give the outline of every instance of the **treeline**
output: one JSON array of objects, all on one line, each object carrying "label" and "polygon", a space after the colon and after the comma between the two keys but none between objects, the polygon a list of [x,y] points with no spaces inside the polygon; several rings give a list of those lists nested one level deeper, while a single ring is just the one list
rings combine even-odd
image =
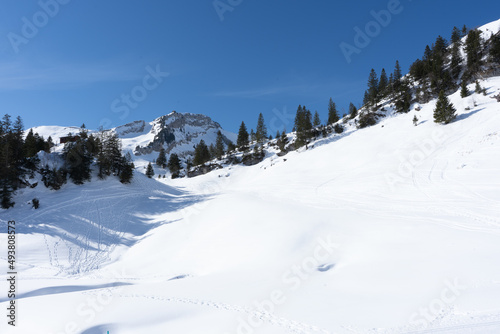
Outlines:
[{"label": "treeline", "polygon": [[[54,145],[51,137],[46,139],[31,130],[25,137],[22,119],[18,116],[14,122],[11,121],[11,116],[6,114],[0,123],[0,204],[2,208],[7,209],[14,206],[12,198],[15,191],[22,187],[36,187],[38,183],[30,184],[29,179],[35,178],[36,172],[40,174],[41,180],[47,188],[58,190],[70,179],[73,183],[80,185],[90,180],[93,166],[97,168],[99,178],[105,178],[111,175],[116,175],[122,183],[129,183],[133,176],[134,167],[130,155],[123,156],[121,152],[121,143],[117,135],[102,131],[95,135],[89,135],[83,124],[78,135],[67,135],[71,140],[65,144],[62,154],[56,154],[54,161],[59,159],[63,162],[57,166],[42,165],[38,154],[42,151],[49,153]],[[39,203],[37,198],[33,203]]]},{"label": "treeline", "polygon": [[[407,76],[403,77],[398,61],[393,72],[388,78],[386,72],[383,68],[379,77],[373,68],[368,77],[368,87],[364,94],[363,105],[365,111],[359,120],[358,126],[363,127],[375,124],[378,114],[373,113],[379,108],[379,103],[383,100],[393,103],[397,112],[402,113],[409,112],[412,102],[425,103],[437,97],[439,101],[435,115],[435,122],[448,124],[453,119],[455,110],[445,96],[460,88],[462,97],[468,96],[467,85],[476,81],[476,92],[486,92],[480,86],[478,79],[500,74],[500,33],[495,34],[488,40],[482,39],[482,32],[477,29],[470,30],[465,26],[461,29],[454,27],[449,41],[442,36],[438,36],[433,44],[425,47],[423,56],[412,63]],[[465,60],[462,54],[462,49],[465,54]]]},{"label": "treeline", "polygon": [[24,128],[22,119],[18,116],[13,123],[10,115],[6,114],[0,122],[0,206],[5,209],[11,208],[15,204],[12,200],[13,193],[21,187],[26,186],[26,182],[24,179],[26,175],[33,175],[38,168],[39,160],[36,155],[41,150],[48,152],[53,145],[52,138],[45,139],[37,134],[29,133],[25,141],[24,134]]}]

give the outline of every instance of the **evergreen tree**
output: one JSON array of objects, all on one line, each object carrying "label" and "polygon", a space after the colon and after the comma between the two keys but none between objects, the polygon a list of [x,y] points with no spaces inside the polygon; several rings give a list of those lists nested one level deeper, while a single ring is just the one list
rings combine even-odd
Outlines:
[{"label": "evergreen tree", "polygon": [[297,137],[296,144],[297,148],[304,146],[307,141],[307,139],[311,137],[312,124],[311,117],[312,119],[311,112],[304,106],[299,105],[296,115],[295,120],[294,127],[296,131]]},{"label": "evergreen tree", "polygon": [[95,144],[97,148],[95,155],[97,155],[97,164],[99,168],[98,177],[103,178],[112,174],[119,175],[125,164],[122,154],[121,142],[116,133],[105,132],[101,132],[99,139],[92,144],[91,135],[87,141],[86,147],[90,150],[94,149]]},{"label": "evergreen tree", "polygon": [[224,139],[222,134],[220,130],[219,132],[218,130],[217,135],[215,147],[215,155],[218,160],[222,159],[222,157],[224,154]]},{"label": "evergreen tree", "polygon": [[120,182],[124,184],[126,184],[130,183],[133,177],[134,168],[135,168],[134,164],[131,161],[131,159],[124,158],[124,164],[119,175]]},{"label": "evergreen tree", "polygon": [[394,71],[393,76],[394,83],[393,84],[395,90],[396,88],[396,91],[399,87],[400,81],[402,77],[402,71],[398,59],[396,62]]},{"label": "evergreen tree", "polygon": [[237,140],[237,145],[240,149],[249,145],[249,134],[248,134],[246,126],[244,122],[242,122],[239,129]]},{"label": "evergreen tree", "polygon": [[15,204],[12,200],[12,195],[13,191],[12,190],[6,183],[7,182],[1,182],[4,183],[2,189],[0,196],[0,206],[4,209],[9,209],[9,208],[14,206]]},{"label": "evergreen tree", "polygon": [[63,150],[63,156],[65,160],[67,170],[71,179],[75,184],[80,185],[86,181],[90,179],[91,173],[90,167],[92,162],[91,156],[87,150],[84,140],[80,138],[76,142],[72,143],[66,143]]},{"label": "evergreen tree", "polygon": [[320,126],[321,124],[321,122],[319,114],[317,111],[315,111],[313,121],[313,127],[316,128]]},{"label": "evergreen tree", "polygon": [[464,81],[462,81],[461,86],[461,92],[460,94],[462,98],[464,98],[470,95],[470,93],[467,87],[467,83]]},{"label": "evergreen tree", "polygon": [[251,142],[255,142],[256,140],[256,135],[253,129],[251,129],[250,136],[250,138]]},{"label": "evergreen tree", "polygon": [[467,54],[467,64],[468,72],[469,76],[473,76],[479,72],[482,64],[481,41],[481,30],[471,30],[468,34],[466,39],[465,50]]},{"label": "evergreen tree", "polygon": [[146,174],[145,174],[148,178],[152,178],[155,174],[154,169],[150,161],[149,163],[146,170]]},{"label": "evergreen tree", "polygon": [[277,144],[281,152],[285,152],[286,148],[285,148],[288,142],[288,138],[285,131],[284,129],[280,135],[278,130],[277,140]]},{"label": "evergreen tree", "polygon": [[379,78],[378,88],[379,94],[384,95],[385,95],[387,88],[388,84],[388,80],[386,72],[384,68],[383,68],[381,72],[380,79]]},{"label": "evergreen tree", "polygon": [[267,134],[267,129],[264,122],[264,118],[262,114],[263,113],[260,113],[258,119],[255,135],[257,142],[261,143],[264,142],[268,135]]},{"label": "evergreen tree", "polygon": [[481,94],[486,95],[486,89],[482,87],[481,86],[478,79],[477,81],[476,79],[475,92],[477,94],[483,93]]},{"label": "evergreen tree", "polygon": [[36,154],[38,153],[37,148],[37,143],[32,129],[30,129],[25,139],[24,147],[24,151],[27,158],[32,157]]},{"label": "evergreen tree", "polygon": [[438,99],[434,113],[434,122],[438,123],[447,124],[453,121],[456,117],[456,110],[453,105],[446,96],[444,91],[440,91]]},{"label": "evergreen tree", "polygon": [[161,168],[166,168],[167,162],[166,153],[164,148],[162,147],[160,150],[158,157],[156,160],[156,164]]},{"label": "evergreen tree", "polygon": [[353,119],[357,116],[358,112],[357,108],[356,108],[352,102],[351,102],[349,106],[349,115],[351,119]]},{"label": "evergreen tree", "polygon": [[453,44],[451,54],[451,61],[450,65],[451,75],[454,80],[456,80],[459,78],[462,68],[461,63],[462,65],[462,58],[460,54],[460,42],[459,44],[458,42]]},{"label": "evergreen tree", "polygon": [[337,110],[336,105],[333,101],[332,98],[330,98],[328,108],[328,120],[327,124],[330,125],[335,123],[339,121],[339,115]]},{"label": "evergreen tree", "polygon": [[369,103],[371,106],[375,106],[378,102],[378,94],[379,90],[378,85],[378,80],[377,75],[374,69],[372,68],[369,76],[368,83],[368,97]]},{"label": "evergreen tree", "polygon": [[195,148],[195,153],[193,161],[193,163],[195,166],[203,164],[209,161],[210,159],[210,153],[208,148],[203,139],[199,141],[199,143]]},{"label": "evergreen tree", "polygon": [[446,55],[448,43],[445,38],[439,35],[436,40],[436,41],[434,45],[433,52],[434,56],[438,55],[442,56]]},{"label": "evergreen tree", "polygon": [[492,36],[491,40],[491,44],[489,54],[489,61],[497,65],[500,65],[500,35],[498,34]]},{"label": "evergreen tree", "polygon": [[227,153],[229,154],[235,151],[236,149],[236,147],[233,142],[229,141],[229,143],[227,145]]},{"label": "evergreen tree", "polygon": [[210,144],[209,148],[209,152],[210,156],[209,160],[215,159],[216,157],[216,153],[214,144]]},{"label": "evergreen tree", "polygon": [[405,80],[401,80],[400,88],[398,94],[396,98],[395,105],[396,111],[399,113],[405,113],[409,112],[411,106],[412,96],[411,89],[407,81]]},{"label": "evergreen tree", "polygon": [[461,32],[462,34],[462,38],[466,36],[467,36],[468,32],[468,29],[466,25],[464,25]]},{"label": "evergreen tree", "polygon": [[462,34],[460,30],[455,26],[453,29],[451,36],[451,40],[449,41],[453,44],[457,44],[460,43],[460,39],[462,38]]},{"label": "evergreen tree", "polygon": [[181,163],[179,158],[177,154],[173,153],[174,154],[171,154],[168,162],[168,166],[169,170],[172,175],[172,178],[175,178],[179,176],[179,173],[181,169]]},{"label": "evergreen tree", "polygon": [[47,140],[47,145],[46,152],[49,153],[50,153],[51,148],[55,146],[55,145],[51,136],[49,136]]}]

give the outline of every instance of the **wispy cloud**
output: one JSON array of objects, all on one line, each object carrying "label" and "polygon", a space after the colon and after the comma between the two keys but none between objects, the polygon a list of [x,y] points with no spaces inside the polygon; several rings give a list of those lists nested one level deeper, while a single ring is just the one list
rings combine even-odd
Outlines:
[{"label": "wispy cloud", "polygon": [[312,87],[304,85],[297,85],[295,86],[282,86],[268,87],[260,89],[254,89],[235,91],[220,91],[212,94],[212,96],[221,97],[249,98],[256,98],[276,95],[283,94],[298,93],[308,91],[312,89]]},{"label": "wispy cloud", "polygon": [[340,96],[345,95],[354,91],[358,91],[361,83],[359,82],[338,82],[334,81],[328,82],[319,82],[317,81],[309,84],[302,84],[283,86],[270,86],[258,89],[238,90],[228,90],[216,92],[210,95],[217,97],[248,98],[259,98],[285,94],[290,94],[306,96],[315,96],[317,95],[323,97],[326,95],[330,94],[330,96]]},{"label": "wispy cloud", "polygon": [[19,90],[52,89],[61,89],[73,86],[104,82],[127,81],[140,79],[144,75],[139,72],[134,72],[117,66],[101,64],[70,64],[43,66],[33,66],[18,62],[0,64],[0,90],[6,91]]}]

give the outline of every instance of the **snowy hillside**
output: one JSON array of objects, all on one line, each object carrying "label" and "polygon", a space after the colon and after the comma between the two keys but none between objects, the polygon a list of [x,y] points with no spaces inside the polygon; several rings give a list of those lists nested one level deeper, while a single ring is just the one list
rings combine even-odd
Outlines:
[{"label": "snowy hillside", "polygon": [[[79,333],[86,334],[187,333],[219,334],[358,333],[386,334],[401,333],[500,333],[500,103],[491,97],[500,93],[500,76],[480,81],[487,95],[474,93],[462,99],[459,90],[448,97],[457,110],[457,120],[445,126],[433,122],[436,99],[421,105],[413,104],[408,114],[397,114],[389,107],[378,124],[361,130],[348,122],[344,133],[319,140],[281,157],[270,149],[265,160],[254,166],[229,166],[195,178],[149,179],[139,172],[127,186],[114,179],[98,180],[79,186],[68,183],[59,191],[51,191],[41,186],[18,191],[15,208],[0,212],[1,223],[15,219],[19,253],[18,311],[20,321],[15,329],[0,321],[0,333]],[[137,122],[114,129],[123,138],[125,150],[152,145],[168,127],[180,144],[171,149],[182,151],[200,138],[211,138],[216,127],[197,126],[193,117],[189,122],[172,113],[151,123]],[[0,255],[0,280],[7,282],[6,256],[4,250]],[[42,135],[64,133],[69,129],[37,128]],[[40,197],[40,208],[34,211],[28,201]],[[10,300],[1,295],[0,305],[5,311]],[[6,245],[7,236],[2,230],[1,244]],[[500,21],[487,27],[500,29]],[[417,126],[412,123],[414,115],[419,119]]]},{"label": "snowy hillside", "polygon": [[[223,130],[220,125],[212,120],[207,116],[199,114],[185,114],[173,112],[165,116],[160,117],[151,122],[137,121],[109,130],[116,133],[122,140],[124,151],[128,151],[134,155],[141,156],[141,160],[152,161],[156,158],[161,147],[165,148],[167,153],[177,153],[180,157],[185,157],[193,153],[194,147],[203,139],[207,145],[215,144],[217,132],[221,131],[225,138],[229,141],[236,142],[236,134]],[[52,137],[55,143],[59,143],[59,138],[67,136],[70,134],[75,135],[79,133],[80,129],[76,127],[42,126],[33,128],[34,133],[38,133],[45,138]],[[59,145],[56,149],[58,151],[62,150],[63,145]]]},{"label": "snowy hillside", "polygon": [[[19,222],[20,264],[20,307],[24,319],[16,330],[2,326],[2,333],[61,333],[66,326],[77,326],[77,333],[220,333],[492,333],[500,330],[500,268],[497,263],[500,252],[500,160],[500,104],[490,97],[500,90],[500,77],[483,82],[489,96],[475,94],[462,100],[458,92],[450,97],[459,112],[458,120],[444,127],[431,121],[435,101],[421,107],[418,127],[412,125],[413,113],[386,118],[376,126],[318,142],[313,150],[295,152],[281,158],[270,157],[257,166],[228,168],[198,178],[156,181],[137,175],[130,187],[114,181],[95,181],[84,186],[66,185],[64,191],[52,192],[41,188],[26,190],[16,199],[20,204],[36,196],[43,197],[40,210],[35,211],[24,205],[17,206],[6,215]],[[58,313],[57,322],[50,317]]]}]

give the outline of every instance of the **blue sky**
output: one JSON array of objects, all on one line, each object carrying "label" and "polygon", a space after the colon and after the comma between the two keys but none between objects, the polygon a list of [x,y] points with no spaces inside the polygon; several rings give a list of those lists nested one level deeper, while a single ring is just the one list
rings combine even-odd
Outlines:
[{"label": "blue sky", "polygon": [[[2,114],[21,115],[27,127],[42,125],[77,125],[86,124],[88,128],[111,127],[142,119],[149,121],[172,111],[207,114],[229,131],[237,132],[240,123],[244,120],[249,128],[255,128],[258,114],[262,111],[271,134],[284,128],[290,131],[293,126],[293,117],[299,103],[319,112],[322,120],[326,120],[328,100],[332,97],[340,110],[346,111],[351,101],[357,105],[361,103],[370,69],[393,71],[395,61],[399,60],[405,73],[409,66],[439,34],[449,39],[453,26],[476,27],[500,18],[500,5],[498,1],[483,0],[477,5],[469,1],[429,1],[423,0],[357,1],[353,2],[281,0],[219,0],[217,11],[212,0],[106,0],[60,0],[22,1],[4,0],[0,17],[0,103]],[[342,42],[356,47],[354,27],[366,31],[367,24],[372,37],[347,59],[339,46]],[[379,13],[383,10],[391,16],[381,14],[382,24],[376,23],[372,11]]]}]

